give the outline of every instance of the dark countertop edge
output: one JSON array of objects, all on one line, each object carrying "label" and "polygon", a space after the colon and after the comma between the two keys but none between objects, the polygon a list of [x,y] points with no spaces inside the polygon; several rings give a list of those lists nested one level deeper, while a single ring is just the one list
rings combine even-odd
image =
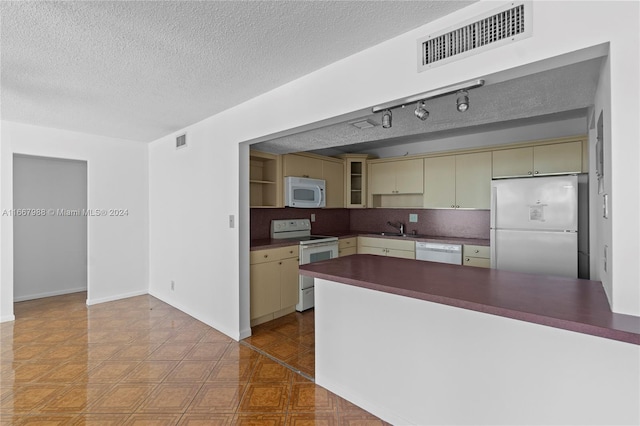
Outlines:
[{"label": "dark countertop edge", "polygon": [[[636,345],[640,345],[640,334],[605,327],[541,315],[507,308],[488,305],[475,302],[435,295],[378,284],[332,274],[327,274],[303,269],[305,265],[301,265],[300,274],[350,285],[390,294],[408,297],[489,314],[566,330]],[[619,314],[611,313],[615,316]]]},{"label": "dark countertop edge", "polygon": [[[424,236],[419,238],[394,236],[390,235],[380,235],[372,232],[352,231],[345,232],[329,233],[332,236],[338,237],[339,239],[363,236],[388,239],[392,239],[425,242],[437,242],[453,244],[488,246],[490,245],[490,240],[486,239],[459,238],[455,237]],[[298,244],[289,240],[268,239],[258,239],[250,241],[250,250],[261,250],[281,247]]]}]

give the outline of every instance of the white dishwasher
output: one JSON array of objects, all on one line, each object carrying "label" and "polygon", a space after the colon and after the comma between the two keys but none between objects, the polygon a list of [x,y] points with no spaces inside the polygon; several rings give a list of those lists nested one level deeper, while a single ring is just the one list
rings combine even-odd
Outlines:
[{"label": "white dishwasher", "polygon": [[441,243],[420,242],[416,242],[416,260],[420,260],[461,265],[462,263],[462,245]]}]

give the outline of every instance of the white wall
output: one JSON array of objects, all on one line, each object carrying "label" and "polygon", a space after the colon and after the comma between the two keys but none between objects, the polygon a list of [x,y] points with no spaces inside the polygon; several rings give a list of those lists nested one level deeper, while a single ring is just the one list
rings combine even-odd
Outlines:
[{"label": "white wall", "polygon": [[57,210],[81,211],[87,209],[87,163],[83,161],[75,161],[46,157],[15,155],[13,163],[14,195],[14,209],[35,209],[35,214],[21,215],[14,216],[14,302],[87,290],[87,215],[66,215]]},{"label": "white wall", "polygon": [[[247,185],[240,185],[238,143],[327,119],[391,100],[511,69],[610,42],[612,78],[611,100],[612,183],[616,196],[611,210],[616,214],[612,243],[616,246],[612,267],[614,279],[611,289],[614,311],[640,315],[640,270],[638,266],[640,231],[637,217],[640,179],[637,118],[640,114],[637,97],[628,93],[638,93],[638,3],[631,2],[533,2],[534,31],[531,38],[420,73],[416,73],[416,38],[450,26],[495,8],[502,3],[482,1],[463,10],[326,67],[188,128],[190,148],[176,152],[173,146],[173,135],[154,141],[150,147],[150,291],[237,338],[248,331],[239,325],[241,312],[247,312],[248,300],[240,300],[239,293],[246,292],[247,280],[239,281],[239,267],[247,277],[248,264],[244,259],[241,264],[239,252],[248,251],[248,242],[239,231],[228,227],[228,214],[243,215],[239,223],[245,226],[248,209],[239,209],[239,199],[246,195]],[[177,288],[172,294],[168,289],[170,279],[176,280]],[[313,108],[309,108],[309,99],[313,99]]]},{"label": "white wall", "polygon": [[[88,209],[128,209],[128,217],[88,217],[88,298],[87,303],[91,304],[146,293],[148,289],[148,174],[147,144],[137,142],[4,121],[2,125],[2,186],[1,209],[11,209],[13,201],[12,153],[88,161]],[[1,262],[2,278],[0,289],[2,295],[0,316],[4,321],[13,317],[13,234],[11,217],[2,216],[2,255]]]},{"label": "white wall", "polygon": [[316,383],[364,408],[394,425],[636,425],[640,422],[640,346],[512,319],[357,287],[316,278]]}]

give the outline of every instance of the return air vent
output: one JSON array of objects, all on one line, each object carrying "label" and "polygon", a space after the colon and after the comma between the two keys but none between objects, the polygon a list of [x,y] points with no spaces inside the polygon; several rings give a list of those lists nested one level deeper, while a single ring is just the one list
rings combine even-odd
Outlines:
[{"label": "return air vent", "polygon": [[176,138],[176,149],[182,148],[186,147],[187,143],[186,138],[186,134],[184,134],[177,137]]},{"label": "return air vent", "polygon": [[515,41],[531,36],[531,2],[519,2],[510,4],[497,10],[492,11],[489,15],[475,18],[454,29],[449,28],[443,31],[429,35],[418,40],[419,57],[418,72],[449,62]]}]

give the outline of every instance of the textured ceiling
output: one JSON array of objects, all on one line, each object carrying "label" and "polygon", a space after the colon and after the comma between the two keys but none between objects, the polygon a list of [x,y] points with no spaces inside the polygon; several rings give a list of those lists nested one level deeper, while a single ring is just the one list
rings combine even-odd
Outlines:
[{"label": "textured ceiling", "polygon": [[381,127],[381,113],[373,114],[366,110],[360,117],[378,123],[376,127],[361,130],[348,123],[358,120],[352,118],[344,122],[255,144],[252,148],[266,152],[279,153],[310,151],[326,155],[335,155],[348,152],[360,152],[383,146],[395,145],[477,132],[491,129],[504,128],[526,124],[551,122],[555,120],[586,116],[589,106],[593,104],[602,58],[596,58],[507,80],[495,82],[493,76],[486,76],[486,85],[469,91],[470,107],[466,113],[457,113],[454,94],[426,101],[426,108],[431,113],[426,121],[418,120],[414,115],[415,105],[392,109],[392,127],[387,129]]},{"label": "textured ceiling", "polygon": [[142,141],[152,141],[254,97],[345,57],[467,6],[471,1],[99,1],[4,2],[0,3],[2,51],[1,76],[2,119]]}]

